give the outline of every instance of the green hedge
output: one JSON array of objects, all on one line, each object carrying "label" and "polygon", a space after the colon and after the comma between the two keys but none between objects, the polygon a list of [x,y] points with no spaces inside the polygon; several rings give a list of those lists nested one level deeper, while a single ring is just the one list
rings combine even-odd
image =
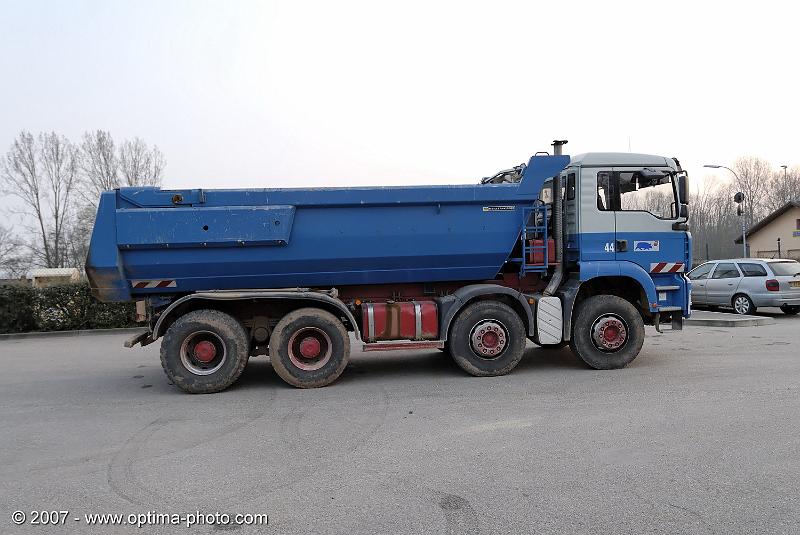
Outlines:
[{"label": "green hedge", "polygon": [[35,288],[29,286],[12,284],[0,286],[0,333],[10,333],[32,331],[51,331],[129,327],[136,326],[134,319],[134,305],[130,303],[100,303],[92,297],[89,288],[86,284],[69,284]]}]

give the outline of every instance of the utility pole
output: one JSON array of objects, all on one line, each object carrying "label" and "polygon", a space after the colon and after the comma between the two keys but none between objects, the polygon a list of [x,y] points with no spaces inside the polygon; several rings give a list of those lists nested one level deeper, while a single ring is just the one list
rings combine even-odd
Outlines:
[{"label": "utility pole", "polygon": [[779,236],[777,239],[778,254],[778,258],[781,258],[782,254],[781,253],[781,239]]}]

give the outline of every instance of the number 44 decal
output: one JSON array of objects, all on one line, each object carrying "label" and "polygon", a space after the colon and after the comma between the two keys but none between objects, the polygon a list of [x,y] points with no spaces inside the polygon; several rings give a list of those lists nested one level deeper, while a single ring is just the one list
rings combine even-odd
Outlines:
[{"label": "number 44 decal", "polygon": [[606,242],[604,248],[605,252],[607,252],[611,253],[615,252],[615,246],[614,242]]}]

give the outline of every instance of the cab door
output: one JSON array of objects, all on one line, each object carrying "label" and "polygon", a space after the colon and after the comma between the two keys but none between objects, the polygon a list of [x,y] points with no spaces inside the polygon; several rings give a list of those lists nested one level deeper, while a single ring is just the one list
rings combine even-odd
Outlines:
[{"label": "cab door", "polygon": [[612,199],[615,217],[615,247],[617,260],[635,263],[652,275],[683,273],[686,267],[684,263],[687,256],[686,235],[682,232],[673,230],[672,225],[678,220],[675,199],[675,187],[671,181],[666,178],[664,183],[653,186],[640,187],[640,179],[635,171],[628,168],[615,168],[612,179]]}]

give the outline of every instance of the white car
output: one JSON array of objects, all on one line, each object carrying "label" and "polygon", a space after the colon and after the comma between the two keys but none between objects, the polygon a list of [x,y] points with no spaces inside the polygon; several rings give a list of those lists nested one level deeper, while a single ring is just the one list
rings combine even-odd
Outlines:
[{"label": "white car", "polygon": [[800,262],[787,259],[726,259],[706,262],[690,271],[688,276],[692,282],[691,298],[693,304],[698,305],[731,307],[739,314],[753,314],[758,307],[779,307],[784,313],[792,315],[800,313]]}]

